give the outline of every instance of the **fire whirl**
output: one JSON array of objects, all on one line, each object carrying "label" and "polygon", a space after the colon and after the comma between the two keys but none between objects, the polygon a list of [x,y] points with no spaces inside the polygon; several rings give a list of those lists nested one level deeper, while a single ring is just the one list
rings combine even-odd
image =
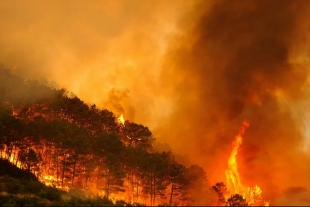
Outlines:
[{"label": "fire whirl", "polygon": [[238,152],[243,140],[242,137],[244,135],[245,131],[246,128],[249,127],[249,123],[245,121],[244,121],[242,126],[240,130],[233,143],[233,148],[230,156],[228,160],[228,169],[225,171],[226,177],[227,186],[230,193],[232,195],[238,194],[243,196],[246,200],[250,206],[260,206],[262,205],[269,206],[269,202],[263,201],[262,197],[261,195],[262,191],[257,185],[253,187],[247,187],[243,186],[240,177],[238,170],[238,166],[236,157],[237,157]]}]

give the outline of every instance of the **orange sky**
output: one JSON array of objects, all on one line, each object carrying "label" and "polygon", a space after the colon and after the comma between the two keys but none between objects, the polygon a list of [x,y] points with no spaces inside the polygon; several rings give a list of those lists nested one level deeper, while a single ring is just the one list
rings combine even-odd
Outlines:
[{"label": "orange sky", "polygon": [[[0,62],[10,69],[17,65],[16,70],[31,77],[43,75],[50,80],[54,80],[60,87],[64,87],[71,91],[87,102],[94,103],[99,107],[109,108],[115,112],[120,113],[115,105],[121,105],[126,118],[149,126],[153,129],[158,122],[156,119],[165,115],[170,112],[168,100],[160,95],[160,89],[154,97],[156,86],[161,69],[161,62],[169,38],[177,33],[176,27],[183,14],[191,10],[193,6],[194,1],[181,1],[177,3],[162,0],[136,1],[125,0],[117,1],[112,0],[102,1],[62,1],[24,1],[0,1],[0,13],[2,29],[0,36],[1,51]],[[110,100],[114,94],[115,99]]]}]

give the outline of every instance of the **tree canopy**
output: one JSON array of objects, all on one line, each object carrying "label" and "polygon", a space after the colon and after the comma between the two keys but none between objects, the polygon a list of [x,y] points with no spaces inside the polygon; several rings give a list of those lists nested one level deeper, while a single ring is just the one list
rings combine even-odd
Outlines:
[{"label": "tree canopy", "polygon": [[199,189],[198,181],[203,183],[206,177],[203,169],[196,165],[187,167],[177,162],[171,152],[155,152],[153,148],[154,136],[148,127],[126,120],[123,126],[118,123],[115,115],[110,111],[105,109],[101,110],[94,105],[88,105],[77,97],[68,97],[66,89],[59,89],[51,88],[46,85],[35,80],[25,80],[13,74],[8,70],[0,68],[0,151],[1,159],[6,160],[20,168],[32,173],[41,181],[47,185],[56,187],[64,190],[79,189],[111,199],[115,199],[121,197],[132,203],[141,202],[153,205],[161,204],[178,205],[194,204],[193,196],[189,196]]}]

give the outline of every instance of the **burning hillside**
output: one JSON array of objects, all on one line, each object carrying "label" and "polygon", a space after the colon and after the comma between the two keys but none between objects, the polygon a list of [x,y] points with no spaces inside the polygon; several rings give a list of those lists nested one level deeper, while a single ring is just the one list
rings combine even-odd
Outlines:
[{"label": "burning hillside", "polygon": [[[0,159],[7,160],[17,167],[33,174],[46,185],[68,191],[78,189],[90,196],[98,195],[114,201],[121,200],[132,204],[139,203],[154,205],[169,203],[169,205],[187,205],[195,203],[199,196],[193,194],[203,186],[206,186],[205,173],[201,167],[194,165],[186,167],[178,163],[171,152],[162,151],[158,152],[153,149],[154,138],[150,130],[145,126],[125,120],[122,114],[117,118],[111,111],[98,109],[93,105],[87,105],[76,97],[70,98],[64,95],[64,90],[56,90],[32,81],[24,81],[6,70],[0,69],[0,89],[5,92],[1,94],[0,121]],[[32,100],[30,91],[35,89],[44,91],[45,96]],[[10,84],[15,79],[14,87]],[[22,96],[27,94],[31,97]]]},{"label": "burning hillside", "polygon": [[[234,205],[253,206],[270,205],[262,197],[262,191],[258,185],[247,186],[243,183],[244,177],[240,176],[239,169],[244,163],[240,165],[237,156],[243,142],[243,136],[250,123],[244,122],[232,145],[231,153],[228,159],[228,167],[225,172],[227,184],[219,183],[211,187],[218,196],[211,199],[208,185],[205,171],[197,165],[193,165],[186,167],[177,162],[171,151],[156,152],[153,147],[154,137],[147,127],[125,120],[122,113],[118,118],[112,112],[97,109],[95,105],[86,105],[76,97],[70,98],[64,96],[64,90],[56,90],[32,81],[22,81],[7,70],[1,69],[1,87],[3,91],[0,114],[1,132],[1,139],[0,158],[8,161],[17,167],[33,174],[44,184],[67,191],[78,189],[90,196],[99,195],[115,202],[121,200],[132,204],[137,203],[144,203],[152,206],[161,204],[174,205],[214,204],[230,206]],[[27,96],[20,98],[23,92],[39,88],[46,96],[39,99],[31,99]],[[10,83],[15,79],[16,86],[11,87]]]}]

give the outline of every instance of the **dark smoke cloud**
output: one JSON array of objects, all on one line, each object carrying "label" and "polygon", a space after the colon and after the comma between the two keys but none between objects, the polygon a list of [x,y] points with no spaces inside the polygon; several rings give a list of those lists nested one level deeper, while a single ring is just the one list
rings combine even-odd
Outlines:
[{"label": "dark smoke cloud", "polygon": [[[132,106],[129,94],[130,94],[130,91],[128,90],[119,90],[114,88],[109,92],[108,97],[108,99],[106,103],[104,105],[109,108],[116,113],[117,117],[118,116],[121,114],[122,114],[126,117],[128,116],[134,119],[134,115],[135,111],[134,106]],[[126,111],[124,107],[124,105],[126,107]]]},{"label": "dark smoke cloud", "polygon": [[240,167],[243,183],[252,186],[259,183],[267,199],[277,195],[285,188],[292,185],[303,186],[309,182],[310,168],[306,167],[309,160],[307,155],[301,150],[304,140],[304,133],[302,129],[303,116],[294,117],[294,109],[298,106],[297,102],[306,99],[307,93],[305,89],[309,71],[298,57],[307,48],[303,47],[309,31],[305,30],[309,1],[301,1],[279,0],[274,1],[258,0],[243,0],[241,1],[215,1],[212,6],[204,7],[205,1],[201,2],[195,11],[202,14],[194,22],[182,26],[188,30],[186,34],[180,35],[178,41],[173,42],[167,55],[162,74],[162,85],[171,86],[171,81],[175,87],[167,90],[166,95],[175,101],[175,109],[171,116],[157,131],[161,133],[160,139],[167,139],[177,151],[190,155],[191,159],[206,167],[209,177],[214,182],[224,180],[224,171],[231,148],[230,144],[244,120],[249,121],[251,126],[245,132],[244,143],[239,154]]}]

